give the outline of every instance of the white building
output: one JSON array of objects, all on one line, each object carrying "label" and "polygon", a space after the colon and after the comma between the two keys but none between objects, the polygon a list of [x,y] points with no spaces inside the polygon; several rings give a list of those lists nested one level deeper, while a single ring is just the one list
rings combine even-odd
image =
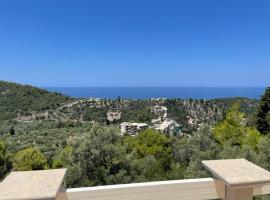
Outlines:
[{"label": "white building", "polygon": [[165,106],[161,106],[157,105],[152,108],[153,113],[161,117],[166,118],[167,116],[167,108]]},{"label": "white building", "polygon": [[121,112],[116,112],[118,111],[114,112],[109,112],[107,113],[107,117],[108,121],[112,122],[116,120],[119,120],[121,117]]},{"label": "white building", "polygon": [[144,123],[134,123],[124,122],[120,124],[121,129],[121,133],[124,134],[128,134],[134,136],[138,134],[138,132],[144,130],[148,128],[148,124]]},{"label": "white building", "polygon": [[177,134],[181,134],[180,125],[173,120],[167,119],[166,120],[159,124],[155,124],[154,128],[156,128],[154,129],[163,133],[172,134],[176,133]]}]

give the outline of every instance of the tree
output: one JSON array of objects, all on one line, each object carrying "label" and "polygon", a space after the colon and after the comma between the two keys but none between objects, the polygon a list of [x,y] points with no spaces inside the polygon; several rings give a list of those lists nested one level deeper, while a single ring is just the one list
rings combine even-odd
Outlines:
[{"label": "tree", "polygon": [[143,181],[155,181],[166,180],[166,174],[164,170],[163,169],[162,163],[156,158],[152,155],[148,155],[146,156],[140,160],[140,173],[141,175],[140,180]]},{"label": "tree", "polygon": [[13,126],[12,126],[10,130],[10,135],[13,135],[11,136],[15,135],[15,130]]},{"label": "tree", "polygon": [[[158,132],[153,129],[148,129],[139,133],[137,137],[132,137],[130,136],[126,137],[124,143],[128,152],[128,153],[133,152],[137,153],[138,159],[143,159],[148,156],[152,156],[152,157],[148,157],[148,160],[153,161],[153,157],[160,163],[161,170],[168,171],[171,169],[172,160],[172,156],[171,154],[172,152],[170,144],[170,140],[165,134]],[[154,166],[157,166],[156,162]]]},{"label": "tree", "polygon": [[221,122],[214,128],[213,133],[215,139],[222,144],[229,140],[233,141],[233,145],[239,145],[243,143],[243,137],[245,133],[245,131],[246,121],[244,117],[244,113],[240,112],[239,110],[239,106],[235,105],[227,112],[227,113],[224,120]]},{"label": "tree", "polygon": [[14,170],[22,171],[35,170],[42,170],[47,168],[47,161],[45,157],[40,150],[30,147],[25,149],[24,149],[17,152],[14,157],[13,164]]},{"label": "tree", "polygon": [[70,163],[68,166],[69,175],[68,176],[68,186],[82,186],[101,185],[121,183],[126,183],[131,182],[132,178],[132,166],[131,168],[132,159],[129,161],[125,153],[125,149],[121,145],[121,138],[118,129],[114,128],[95,125],[91,129],[84,137],[75,144],[74,151],[72,154]]},{"label": "tree", "polygon": [[261,136],[260,132],[256,129],[251,127],[247,127],[246,129],[246,133],[243,141],[243,144],[247,146],[247,147],[251,147],[252,149],[257,151],[259,147],[259,143],[262,137]]},{"label": "tree", "polygon": [[7,155],[7,149],[6,145],[2,142],[0,140],[0,180],[2,180],[5,176],[6,175],[10,168],[10,164],[9,159]]},{"label": "tree", "polygon": [[239,109],[240,109],[238,105],[234,105],[228,111],[224,120],[214,127],[213,134],[214,138],[220,143],[223,145],[227,143],[228,141],[231,145],[236,146],[242,146],[246,145],[256,150],[258,147],[259,140],[261,139],[261,135],[260,134],[256,128],[250,127],[247,124],[247,120],[245,117],[244,113],[240,112]]},{"label": "tree", "polygon": [[270,87],[268,87],[265,92],[265,94],[261,97],[258,108],[256,116],[256,125],[258,130],[263,134],[269,134],[270,132]]},{"label": "tree", "polygon": [[152,155],[156,157],[157,158],[163,158],[164,154],[169,154],[171,153],[171,149],[169,145],[169,140],[167,136],[166,135],[156,131],[153,129],[148,129],[139,133],[137,137],[129,137],[125,138],[125,142],[126,144],[130,150],[135,150],[141,158],[142,158],[148,155]]},{"label": "tree", "polygon": [[206,126],[202,129],[194,133],[192,137],[185,137],[181,138],[175,137],[172,143],[173,157],[175,162],[179,165],[182,170],[182,178],[192,178],[207,177],[207,174],[202,165],[200,161],[205,160],[216,159],[216,155],[219,150],[219,146],[215,141],[211,133],[210,128]]},{"label": "tree", "polygon": [[52,167],[55,168],[61,168],[67,166],[73,151],[73,148],[71,146],[67,146],[57,155],[56,156],[53,161]]},{"label": "tree", "polygon": [[259,152],[258,150],[259,154],[258,158],[259,160],[260,166],[268,170],[270,170],[270,147],[269,149],[270,143],[270,136],[268,135],[264,137],[264,140],[261,140],[259,146]]}]

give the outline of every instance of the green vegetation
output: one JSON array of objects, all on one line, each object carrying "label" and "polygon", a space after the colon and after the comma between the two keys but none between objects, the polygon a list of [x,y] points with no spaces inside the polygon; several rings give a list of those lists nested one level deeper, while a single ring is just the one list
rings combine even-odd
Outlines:
[{"label": "green vegetation", "polygon": [[94,121],[102,123],[102,122],[106,122],[106,120],[107,108],[93,108],[89,107],[91,108],[87,108],[85,112],[84,119],[84,120],[89,121]]},{"label": "green vegetation", "polygon": [[137,137],[128,136],[124,138],[124,145],[126,150],[128,154],[133,154],[138,163],[142,163],[140,165],[142,176],[141,174],[141,179],[150,180],[159,180],[161,176],[166,177],[166,173],[170,171],[172,162],[171,153],[170,140],[167,136],[152,129],[147,129],[147,130],[140,132]]},{"label": "green vegetation", "polygon": [[[206,177],[210,176],[201,165],[201,160],[212,159],[245,158],[265,168],[270,170],[270,140],[269,129],[270,91],[269,87],[257,106],[253,99],[237,98],[206,100],[182,99],[150,100],[124,100],[120,98],[116,100],[102,100],[74,99],[28,86],[21,86],[16,84],[1,82],[0,110],[1,114],[0,125],[0,150],[0,180],[12,170],[31,170],[68,167],[67,185],[72,187],[100,185],[150,181]],[[167,113],[169,118],[180,124],[183,135],[169,135],[150,129],[144,130],[134,137],[120,134],[119,124],[124,121],[135,122],[146,122],[150,124],[152,119],[163,117],[152,110],[156,106],[164,106],[168,109]],[[121,111],[121,119],[113,122],[107,122],[107,111]],[[43,117],[44,112],[48,115]]]},{"label": "green vegetation", "polygon": [[122,113],[122,115],[121,122],[128,121],[141,122],[150,123],[152,118],[153,119],[157,117],[157,116],[151,112],[151,101],[149,100],[139,100],[135,101],[132,101],[126,106],[120,109],[120,110]]},{"label": "green vegetation", "polygon": [[93,126],[89,132],[80,140],[75,143],[73,148],[74,150],[69,162],[68,166],[70,173],[68,180],[70,184],[75,186],[84,185],[93,185],[114,184],[119,182],[124,183],[130,182],[129,171],[129,163],[127,162],[125,152],[123,146],[121,146],[121,139],[118,133],[118,130],[112,127],[109,128],[97,126]]},{"label": "green vegetation", "polygon": [[1,141],[0,142],[0,182],[3,179],[10,169],[11,165],[9,158],[7,154],[7,148],[5,144]]},{"label": "green vegetation", "polygon": [[262,97],[259,103],[258,109],[256,117],[256,121],[257,129],[263,134],[269,134],[270,132],[270,87],[268,87],[265,92],[265,93]]},{"label": "green vegetation", "polygon": [[14,170],[20,171],[35,170],[41,170],[46,169],[47,165],[47,161],[44,155],[38,149],[29,147],[31,148],[29,148],[26,149],[18,151],[15,155],[13,161],[13,166]]},{"label": "green vegetation", "polygon": [[[259,136],[257,130],[251,127],[247,127],[242,123],[245,119],[242,113],[237,109],[231,109],[224,120],[214,128],[213,135],[210,126],[193,133],[192,137],[168,136],[150,129],[140,132],[137,137],[125,136],[120,136],[118,127],[99,125],[93,125],[87,124],[88,129],[84,128],[85,133],[78,137],[74,137],[66,143],[56,149],[48,164],[44,156],[35,148],[27,148],[16,153],[13,159],[13,168],[17,170],[23,170],[68,167],[68,187],[74,187],[135,182],[176,179],[206,177],[210,175],[203,168],[200,160],[209,159],[234,158],[243,157],[270,170],[269,150],[270,140],[269,136]],[[228,137],[227,132],[232,133],[234,128],[239,135],[233,135],[239,142],[234,142]],[[256,140],[251,137],[240,136],[247,133],[242,130],[248,130],[251,135],[255,135]],[[47,158],[50,154],[45,154]]]},{"label": "green vegetation", "polygon": [[245,118],[245,114],[239,111],[239,106],[235,105],[228,111],[224,120],[217,125],[216,126],[213,131],[214,138],[223,145],[228,142],[233,145],[238,145],[242,147],[242,146],[247,145],[253,148],[253,149],[257,149],[258,147],[259,140],[261,139],[260,132],[255,128],[251,127],[247,125],[247,119]]},{"label": "green vegetation", "polygon": [[15,118],[19,115],[31,115],[34,113],[42,112],[55,109],[62,104],[67,102],[72,99],[57,93],[52,93],[45,90],[26,85],[23,86],[18,84],[0,81],[0,120],[10,120]]},{"label": "green vegetation", "polygon": [[73,150],[72,146],[66,146],[62,151],[53,158],[53,161],[52,168],[56,169],[59,168],[63,168],[63,167],[68,165],[69,159],[71,156],[73,152]]},{"label": "green vegetation", "polygon": [[[253,123],[256,110],[256,102],[254,99],[240,98],[226,98],[224,99],[202,100],[192,99],[185,100],[177,99],[167,99],[164,104],[168,109],[168,116],[173,119],[182,126],[182,132],[190,134],[198,129],[200,123],[201,124],[214,125],[221,120],[222,120],[226,111],[234,105],[239,105],[239,109],[247,116],[247,123]],[[188,115],[195,123],[190,125],[187,120]]]}]

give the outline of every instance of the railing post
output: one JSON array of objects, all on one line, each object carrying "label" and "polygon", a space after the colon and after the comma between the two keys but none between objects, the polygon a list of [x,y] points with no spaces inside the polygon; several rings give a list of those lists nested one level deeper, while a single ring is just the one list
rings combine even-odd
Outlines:
[{"label": "railing post", "polygon": [[253,198],[253,188],[246,188],[234,189],[227,186],[226,185],[225,192],[225,200],[252,200]]},{"label": "railing post", "polygon": [[60,192],[57,196],[56,200],[68,200],[67,194],[64,190],[63,192]]},{"label": "railing post", "polygon": [[68,197],[66,191],[66,187],[64,184],[61,189],[58,193],[58,196],[57,194],[56,200],[68,200]]},{"label": "railing post", "polygon": [[57,169],[53,170],[45,170],[31,171],[15,172],[11,172],[0,184],[0,200],[23,200],[21,199],[30,200],[67,200],[65,191],[65,187],[63,184],[66,172],[66,169]]},{"label": "railing post", "polygon": [[225,185],[225,200],[253,200],[253,189],[270,183],[270,172],[269,172],[254,164],[244,159],[230,159],[228,160],[216,160],[202,161],[203,165],[208,171],[212,173],[213,176],[222,181]]}]

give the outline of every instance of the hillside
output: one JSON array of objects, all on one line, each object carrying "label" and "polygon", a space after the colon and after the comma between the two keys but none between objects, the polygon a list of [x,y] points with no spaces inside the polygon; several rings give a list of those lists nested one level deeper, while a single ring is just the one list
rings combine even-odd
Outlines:
[{"label": "hillside", "polygon": [[122,114],[121,119],[114,123],[120,123],[125,121],[144,122],[149,123],[153,119],[157,118],[158,116],[152,112],[153,107],[158,105],[167,107],[168,111],[168,117],[172,118],[187,129],[193,130],[197,128],[199,124],[205,123],[209,124],[213,124],[223,118],[223,113],[232,105],[236,103],[240,105],[244,113],[246,113],[249,118],[251,118],[256,109],[256,102],[254,105],[254,99],[242,98],[230,98],[207,100],[185,99],[147,100],[130,100],[120,99],[116,100],[96,99],[75,99],[57,93],[53,93],[46,90],[30,86],[0,81],[0,110],[1,114],[0,119],[1,121],[6,120],[16,119],[19,121],[29,121],[47,119],[54,121],[71,121],[69,120],[80,122],[86,121],[97,122],[102,122],[106,121],[108,111],[119,110]]},{"label": "hillside", "polygon": [[13,119],[20,115],[31,115],[34,113],[43,112],[56,109],[57,107],[70,101],[72,98],[62,95],[58,93],[52,93],[46,90],[37,88],[38,87],[34,87],[27,85],[23,85],[2,81],[0,81],[0,114],[1,112],[0,120],[6,120]]},{"label": "hillside", "polygon": [[[194,162],[200,162],[201,159],[226,158],[227,153],[223,152],[211,135],[213,128],[223,120],[226,112],[232,105],[238,104],[246,119],[251,125],[256,111],[257,103],[254,99],[242,98],[231,98],[207,100],[187,99],[148,99],[144,100],[112,99],[86,99],[82,98],[76,99],[34,87],[0,81],[0,141],[4,142],[9,153],[15,159],[18,152],[30,147],[38,149],[45,157],[50,168],[68,167],[71,175],[74,168],[75,176],[79,171],[83,172],[82,166],[92,166],[98,173],[107,167],[109,171],[99,180],[90,184],[108,184],[134,182],[145,180],[150,181],[167,179],[192,178],[195,173],[201,172],[197,168],[193,169]],[[147,123],[150,129],[139,133],[138,137],[131,137],[121,132],[120,126],[121,122],[138,122]],[[82,174],[79,179],[72,175],[69,181],[69,185],[89,185],[90,181],[85,183],[80,179],[87,176]],[[236,130],[241,130],[241,133],[251,129],[244,129],[242,119],[240,124],[236,120]],[[90,155],[97,155],[93,160],[102,159],[97,162],[104,164],[92,165]],[[107,116],[116,113],[121,116],[112,120]],[[173,126],[162,130],[162,125],[171,122]],[[111,179],[111,174],[116,172],[115,177],[123,177],[126,179]],[[151,163],[149,170],[156,169],[155,173],[144,172]],[[111,158],[112,152],[117,161],[115,165]],[[134,160],[132,165],[126,166],[126,163],[130,163]],[[122,174],[122,169],[126,167],[126,171]],[[92,149],[96,152],[101,152],[92,154]],[[132,152],[146,152],[140,154]],[[82,163],[76,167],[75,163]],[[84,154],[88,157],[79,157]],[[162,154],[158,151],[161,147]],[[131,172],[129,167],[134,167]],[[134,178],[130,175],[135,173]],[[121,169],[118,175],[118,168]],[[230,132],[235,133],[234,129]],[[122,160],[119,164],[118,160]],[[86,161],[91,163],[84,163]]]},{"label": "hillside", "polygon": [[[175,121],[181,125],[183,131],[190,134],[194,131],[198,130],[202,125],[213,125],[224,118],[224,114],[232,105],[236,104],[240,106],[241,111],[245,113],[250,123],[251,122],[257,106],[256,100],[245,98],[226,98],[222,99],[205,100],[189,99],[165,99],[153,100],[149,99],[143,100],[133,100],[121,99],[117,100],[93,99],[92,100],[82,99],[69,105],[63,107],[52,114],[50,118],[63,121],[73,120],[81,122],[96,122],[104,124],[119,124],[123,122],[139,122],[152,124],[152,121],[164,116],[164,112],[160,111],[155,113],[154,110],[163,107],[167,109],[166,117]],[[121,113],[120,119],[115,120],[112,122],[107,122],[107,114],[112,111],[116,111],[116,113]]]}]

